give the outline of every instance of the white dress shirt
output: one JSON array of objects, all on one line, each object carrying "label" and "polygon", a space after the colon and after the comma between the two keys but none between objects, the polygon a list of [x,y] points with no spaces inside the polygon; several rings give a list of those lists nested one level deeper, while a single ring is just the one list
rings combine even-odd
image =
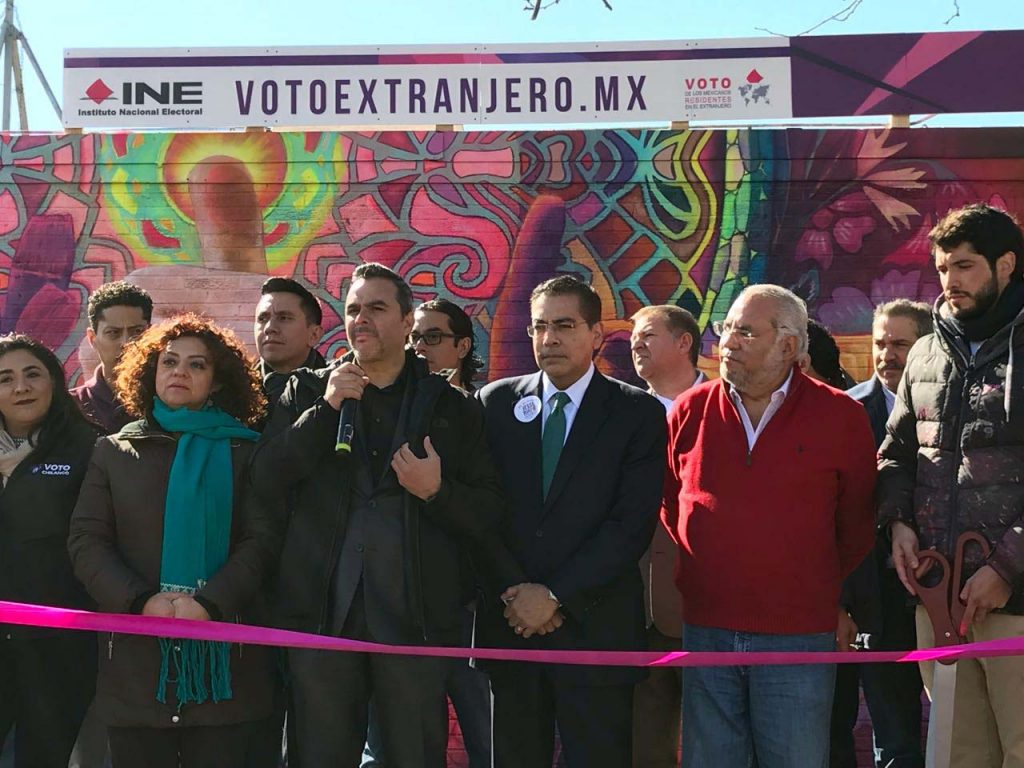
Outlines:
[{"label": "white dress shirt", "polygon": [[[647,392],[657,398],[663,405],[668,412],[675,401],[675,398],[664,397],[656,392],[650,387]],[[702,371],[698,371],[698,374],[690,388],[695,387],[706,381],[706,376]]]},{"label": "white dress shirt", "polygon": [[787,395],[793,376],[792,369],[789,375],[781,386],[772,393],[770,401],[756,429],[752,425],[749,415],[742,401],[742,395],[730,384],[730,394],[735,404],[745,430],[748,444],[748,450],[752,450],[758,438],[770,420],[781,407]]},{"label": "white dress shirt", "polygon": [[566,423],[565,438],[567,440],[574,420],[586,391],[596,370],[592,362],[586,373],[565,390],[560,390],[551,382],[546,373],[542,373],[542,399],[543,403],[542,416],[542,433],[554,404],[552,398],[558,391],[564,391],[571,401],[564,406],[564,411]]},{"label": "white dress shirt", "polygon": [[891,415],[893,409],[896,401],[896,393],[892,392],[885,384],[886,383],[880,381],[882,391],[884,395],[887,414]]}]

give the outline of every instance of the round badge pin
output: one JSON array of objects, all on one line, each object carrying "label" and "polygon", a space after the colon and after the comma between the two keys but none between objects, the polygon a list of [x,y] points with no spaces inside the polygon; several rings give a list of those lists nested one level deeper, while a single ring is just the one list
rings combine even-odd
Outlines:
[{"label": "round badge pin", "polygon": [[541,413],[541,401],[539,397],[532,395],[518,400],[514,407],[514,414],[518,421],[525,423],[532,421]]}]

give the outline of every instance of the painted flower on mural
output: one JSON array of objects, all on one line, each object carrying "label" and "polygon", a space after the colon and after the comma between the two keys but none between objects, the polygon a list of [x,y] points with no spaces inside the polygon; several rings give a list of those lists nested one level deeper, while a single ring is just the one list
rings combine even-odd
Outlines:
[{"label": "painted flower on mural", "polygon": [[838,255],[853,255],[861,252],[865,241],[881,226],[887,226],[895,233],[911,229],[913,221],[922,215],[912,202],[906,199],[907,193],[927,188],[923,178],[927,172],[911,165],[888,163],[906,145],[906,141],[887,145],[889,130],[877,132],[865,131],[855,155],[852,180],[839,186],[831,200],[820,207],[811,215],[810,225],[801,235],[794,252],[796,261],[814,260],[822,269],[828,269]]},{"label": "painted flower on mural", "polygon": [[839,287],[832,292],[831,299],[821,304],[818,309],[818,318],[834,334],[859,334],[871,327],[873,312],[877,305],[899,298],[932,303],[940,292],[935,274],[916,270],[905,272],[894,269],[872,282],[868,294],[854,287]]},{"label": "painted flower on mural", "polygon": [[837,253],[855,254],[860,252],[865,238],[875,231],[877,223],[872,213],[873,204],[864,192],[858,191],[843,196],[830,205],[820,208],[811,218],[811,226],[806,229],[796,245],[795,256],[797,261],[813,260],[823,269],[830,268]]}]

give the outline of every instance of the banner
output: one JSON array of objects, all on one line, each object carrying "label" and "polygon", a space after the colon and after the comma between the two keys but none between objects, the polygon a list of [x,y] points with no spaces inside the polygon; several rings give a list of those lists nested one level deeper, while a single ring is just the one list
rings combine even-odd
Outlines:
[{"label": "banner", "polygon": [[623,123],[701,119],[758,119],[788,117],[792,111],[787,39],[511,46],[507,45],[334,48],[66,50],[64,62],[64,122],[68,128],[200,128],[332,126],[386,126],[450,124],[506,124]]},{"label": "banner", "polygon": [[70,49],[64,57],[64,124],[69,128],[225,129],[262,126],[286,129],[321,126],[394,127],[456,125],[634,124],[691,120],[744,121],[838,116],[1024,111],[1024,90],[1009,85],[1024,78],[1024,30],[953,32],[643,42],[504,45],[250,48]]}]

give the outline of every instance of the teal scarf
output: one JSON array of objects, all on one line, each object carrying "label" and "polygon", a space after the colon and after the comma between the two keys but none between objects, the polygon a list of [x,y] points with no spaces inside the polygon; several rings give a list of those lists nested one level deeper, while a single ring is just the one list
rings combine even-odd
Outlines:
[{"label": "teal scarf", "polygon": [[[226,562],[229,551],[233,503],[233,467],[231,453],[231,439],[257,440],[259,435],[219,408],[209,405],[202,410],[172,409],[156,397],[152,416],[164,431],[180,433],[169,477],[165,506],[160,581],[161,590],[194,594]],[[171,658],[176,668],[178,705],[226,700],[232,698],[229,662],[230,644],[195,640],[177,640],[162,638],[160,642],[162,656],[156,699],[165,704]],[[210,688],[205,684],[209,667]]]}]

